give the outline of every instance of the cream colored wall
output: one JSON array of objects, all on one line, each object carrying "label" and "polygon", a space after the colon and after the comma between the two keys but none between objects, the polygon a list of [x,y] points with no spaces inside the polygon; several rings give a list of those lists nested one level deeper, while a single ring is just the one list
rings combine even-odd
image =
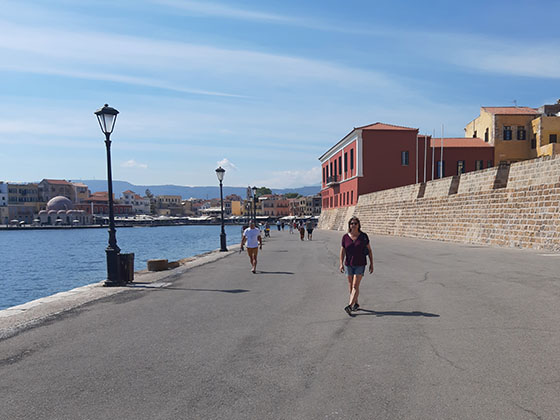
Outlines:
[{"label": "cream colored wall", "polygon": [[[554,116],[542,116],[532,121],[532,135],[537,139],[537,150],[538,156],[550,156],[557,153],[560,145],[560,117]],[[558,143],[554,144],[550,144],[549,139],[549,134],[556,134]]]},{"label": "cream colored wall", "polygon": [[493,114],[488,113],[482,108],[481,108],[479,117],[469,123],[465,128],[465,137],[472,138],[476,131],[476,137],[484,140],[484,136],[486,129],[488,129],[489,135],[489,144],[494,144]]}]

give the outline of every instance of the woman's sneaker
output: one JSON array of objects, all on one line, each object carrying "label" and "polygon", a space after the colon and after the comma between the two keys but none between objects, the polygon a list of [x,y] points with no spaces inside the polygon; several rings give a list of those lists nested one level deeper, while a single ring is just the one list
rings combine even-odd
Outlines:
[{"label": "woman's sneaker", "polygon": [[360,307],[358,303],[355,303],[352,307],[352,311],[358,311]]},{"label": "woman's sneaker", "polygon": [[349,305],[344,308],[344,309],[349,316],[353,317],[354,315],[352,313],[352,307]]}]

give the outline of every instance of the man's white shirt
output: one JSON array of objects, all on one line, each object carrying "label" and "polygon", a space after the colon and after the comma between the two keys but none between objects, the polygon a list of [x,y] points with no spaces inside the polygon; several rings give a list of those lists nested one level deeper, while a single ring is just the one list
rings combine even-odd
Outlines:
[{"label": "man's white shirt", "polygon": [[252,229],[251,228],[247,228],[243,233],[243,234],[246,239],[246,247],[249,248],[257,248],[258,246],[258,239],[257,239],[260,235],[260,230],[256,227]]}]

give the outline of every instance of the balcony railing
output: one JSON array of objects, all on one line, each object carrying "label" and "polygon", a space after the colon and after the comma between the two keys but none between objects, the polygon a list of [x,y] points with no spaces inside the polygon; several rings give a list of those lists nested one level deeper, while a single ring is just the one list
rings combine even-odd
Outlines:
[{"label": "balcony railing", "polygon": [[338,183],[338,180],[337,175],[332,175],[327,177],[326,182],[327,185],[330,185]]}]

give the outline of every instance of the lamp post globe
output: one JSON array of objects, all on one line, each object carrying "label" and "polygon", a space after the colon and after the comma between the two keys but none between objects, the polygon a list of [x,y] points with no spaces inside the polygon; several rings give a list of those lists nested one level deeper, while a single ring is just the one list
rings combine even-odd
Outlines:
[{"label": "lamp post globe", "polygon": [[121,279],[119,274],[119,259],[120,249],[117,245],[115,224],[114,219],[113,192],[110,148],[111,144],[110,136],[113,130],[119,111],[106,104],[103,107],[94,112],[98,120],[101,130],[105,135],[105,139],[107,159],[108,202],[109,208],[109,236],[108,245],[106,249],[107,265],[107,279],[104,284],[106,286],[120,286],[124,284]]},{"label": "lamp post globe", "polygon": [[225,169],[220,166],[215,170],[220,186],[220,192],[221,214],[221,222],[220,245],[220,251],[223,252],[228,251],[226,245],[226,235],[224,225],[224,214],[223,195],[223,191],[222,182],[224,178],[225,173]]}]

